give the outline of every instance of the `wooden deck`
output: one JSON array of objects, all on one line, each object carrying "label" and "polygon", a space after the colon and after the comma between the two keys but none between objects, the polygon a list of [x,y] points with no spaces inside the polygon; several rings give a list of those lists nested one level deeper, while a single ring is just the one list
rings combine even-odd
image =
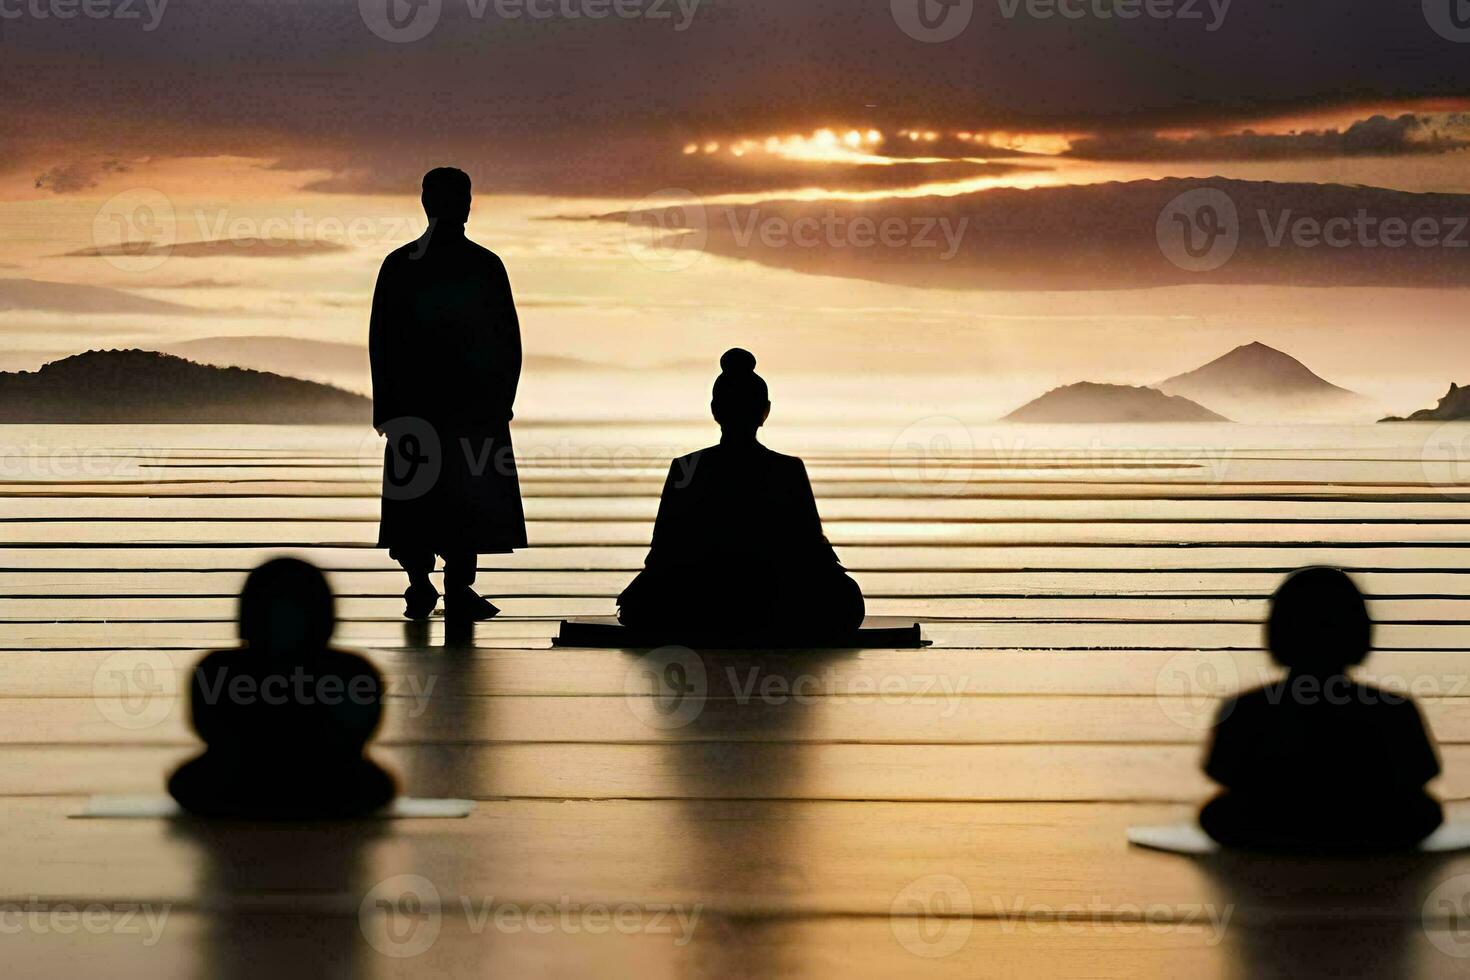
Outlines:
[{"label": "wooden deck", "polygon": [[[1211,788],[1197,766],[1218,696],[1276,676],[1257,644],[1265,600],[1287,570],[1322,561],[1356,569],[1382,626],[1365,678],[1416,692],[1441,745],[1446,774],[1435,786],[1458,818],[1470,821],[1470,492],[1421,459],[1423,432],[1408,426],[1393,451],[1322,445],[1234,450],[1225,471],[1204,451],[1007,459],[980,453],[937,474],[919,459],[788,445],[806,453],[830,536],[870,598],[870,613],[921,619],[931,649],[776,654],[697,652],[698,687],[676,702],[643,652],[551,649],[558,619],[603,614],[641,561],[667,456],[523,463],[533,550],[482,564],[481,587],[506,613],[468,633],[402,623],[399,575],[375,548],[376,480],[351,433],[172,429],[148,447],[111,428],[27,435],[0,488],[0,854],[0,945],[10,975],[42,977],[751,976],[1463,976],[1470,963],[1470,856],[1330,861],[1178,858],[1128,849],[1128,826],[1186,819]],[[278,827],[72,819],[90,793],[160,793],[165,772],[196,749],[176,691],[201,649],[232,643],[234,597],[249,567],[285,551],[327,567],[340,596],[339,643],[367,651],[388,678],[391,700],[376,752],[414,795],[476,798],[471,818]],[[528,427],[520,450],[569,437]]]}]

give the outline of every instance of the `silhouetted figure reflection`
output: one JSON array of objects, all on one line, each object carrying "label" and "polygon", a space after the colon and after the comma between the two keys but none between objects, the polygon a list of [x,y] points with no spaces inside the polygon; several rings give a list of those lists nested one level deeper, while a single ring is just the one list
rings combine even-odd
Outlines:
[{"label": "silhouetted figure reflection", "polygon": [[1364,599],[1349,575],[1332,568],[1309,568],[1293,574],[1274,595],[1267,627],[1267,645],[1275,660],[1290,670],[1286,679],[1239,696],[1222,705],[1206,765],[1207,774],[1227,789],[1204,808],[1199,818],[1203,829],[1224,846],[1262,850],[1361,851],[1412,848],[1442,824],[1442,809],[1423,787],[1440,772],[1436,751],[1416,706],[1407,697],[1349,680],[1347,670],[1363,661],[1372,648],[1372,624]]},{"label": "silhouetted figure reflection", "polygon": [[619,597],[620,621],[631,627],[753,644],[770,637],[839,637],[856,631],[864,619],[864,601],[858,585],[846,574],[824,534],[804,462],[766,449],[756,438],[771,409],[766,382],[755,372],[755,356],[737,348],[723,356],[710,407],[722,430],[721,444],[673,461],[664,488],[645,568]]},{"label": "silhouetted figure reflection", "polygon": [[363,657],[327,647],[335,625],[334,597],[324,577],[314,566],[294,559],[276,559],[257,568],[248,578],[239,602],[241,649],[212,652],[194,668],[190,692],[191,721],[207,750],[178,769],[169,780],[169,792],[188,812],[213,817],[301,819],[356,816],[373,812],[390,802],[395,794],[394,779],[363,754],[382,715],[383,682],[377,670]]},{"label": "silhouetted figure reflection", "polygon": [[488,620],[500,611],[473,591],[479,554],[505,554],[528,546],[510,427],[522,364],[519,321],[506,271],[498,256],[464,237],[471,204],[471,179],[461,171],[442,167],[424,176],[422,200],[430,225],[422,239],[393,251],[382,265],[373,300],[370,333],[375,428],[388,437],[379,542],[409,575],[405,614],[411,620],[431,616],[440,598],[430,579],[438,555],[445,559],[445,617],[469,621]]}]

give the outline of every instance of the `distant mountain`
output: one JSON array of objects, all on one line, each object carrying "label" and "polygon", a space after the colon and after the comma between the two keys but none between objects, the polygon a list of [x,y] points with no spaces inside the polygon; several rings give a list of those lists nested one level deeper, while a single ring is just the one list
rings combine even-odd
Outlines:
[{"label": "distant mountain", "polygon": [[1153,386],[1167,394],[1181,396],[1237,419],[1276,421],[1305,417],[1371,418],[1374,410],[1372,403],[1362,396],[1326,381],[1294,357],[1258,342],[1240,347],[1196,370],[1170,378]]},{"label": "distant mountain", "polygon": [[37,372],[0,373],[0,421],[11,423],[236,423],[259,424],[371,424],[371,405],[367,398],[323,384],[261,372],[204,365],[161,353],[139,350],[90,351],[45,365]]},{"label": "distant mountain", "polygon": [[[371,391],[369,352],[365,345],[276,336],[204,337],[165,345],[160,351],[199,362],[228,367],[239,367],[309,379],[363,393]],[[581,373],[637,370],[561,355],[526,354],[522,370],[537,373]],[[698,362],[701,369],[708,366],[703,362]]]},{"label": "distant mountain", "polygon": [[202,363],[225,367],[237,367],[307,379],[365,393],[370,390],[368,350],[363,345],[286,337],[262,336],[200,338],[161,346],[160,351]]},{"label": "distant mountain", "polygon": [[1394,417],[1383,419],[1384,422],[1421,422],[1470,421],[1470,387],[1463,387],[1452,383],[1448,392],[1439,402],[1436,408],[1422,410],[1414,413],[1406,418]]},{"label": "distant mountain", "polygon": [[1055,389],[1006,416],[1005,421],[1054,424],[1101,423],[1229,422],[1229,420],[1186,398],[1171,396],[1152,388],[1099,384],[1085,382]]}]

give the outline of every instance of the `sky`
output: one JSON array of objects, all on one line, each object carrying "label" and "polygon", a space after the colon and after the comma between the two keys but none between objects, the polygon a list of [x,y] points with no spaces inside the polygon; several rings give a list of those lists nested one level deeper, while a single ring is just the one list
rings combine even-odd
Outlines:
[{"label": "sky", "polygon": [[[0,0],[0,369],[19,369],[90,347],[169,345],[203,337],[272,337],[363,344],[373,279],[383,255],[423,231],[416,182],[430,166],[460,165],[476,182],[470,234],[505,259],[520,304],[527,349],[547,371],[713,373],[720,351],[736,344],[756,350],[763,369],[856,384],[878,369],[997,404],[1074,380],[1148,384],[1260,339],[1397,411],[1421,407],[1470,374],[1463,296],[1470,273],[1470,90],[1470,26],[1460,28],[1453,0],[1353,5],[1315,0],[194,0]],[[597,401],[596,385],[566,383],[559,397]]]}]

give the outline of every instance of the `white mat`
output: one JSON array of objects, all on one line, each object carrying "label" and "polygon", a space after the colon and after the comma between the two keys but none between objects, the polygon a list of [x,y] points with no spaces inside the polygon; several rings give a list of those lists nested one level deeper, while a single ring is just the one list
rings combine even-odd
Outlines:
[{"label": "white mat", "polygon": [[[1175,825],[1134,827],[1127,831],[1128,842],[1135,846],[1152,850],[1187,855],[1208,855],[1222,852],[1224,848],[1212,840],[1197,824],[1179,824]],[[1425,853],[1445,853],[1470,849],[1470,824],[1445,824],[1418,846],[1417,851]]]},{"label": "white mat", "polygon": [[[153,819],[182,817],[187,815],[172,798],[166,795],[97,795],[89,798],[82,812],[71,815],[77,819]],[[474,809],[474,802],[469,800],[400,798],[388,807],[360,819],[455,819],[467,817]]]}]

